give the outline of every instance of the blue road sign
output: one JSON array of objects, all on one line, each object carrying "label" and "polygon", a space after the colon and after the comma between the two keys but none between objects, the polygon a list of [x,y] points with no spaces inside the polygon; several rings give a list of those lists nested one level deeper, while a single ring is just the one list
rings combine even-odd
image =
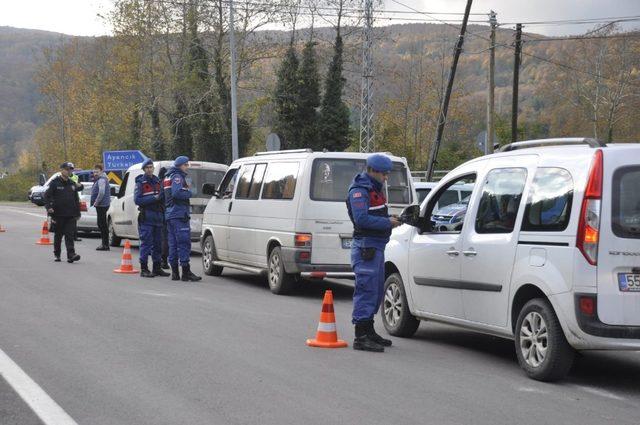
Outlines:
[{"label": "blue road sign", "polygon": [[121,151],[107,151],[103,152],[103,163],[106,171],[124,171],[133,165],[144,162],[147,158],[140,150],[123,150]]}]

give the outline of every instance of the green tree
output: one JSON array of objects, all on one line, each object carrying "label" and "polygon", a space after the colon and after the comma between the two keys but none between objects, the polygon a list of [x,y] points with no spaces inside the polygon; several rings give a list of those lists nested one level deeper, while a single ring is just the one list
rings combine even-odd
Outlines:
[{"label": "green tree", "polygon": [[318,109],[321,100],[320,93],[320,80],[314,42],[310,41],[305,44],[302,55],[299,71],[299,76],[298,113],[301,126],[299,147],[309,147],[315,149],[320,149],[318,133]]},{"label": "green tree", "polygon": [[277,81],[274,96],[274,100],[276,107],[276,131],[281,137],[283,148],[291,148],[298,147],[300,143],[299,110],[298,99],[299,101],[299,76],[298,74],[299,62],[293,43],[291,43],[288,48],[279,68],[277,74]]},{"label": "green tree", "polygon": [[330,64],[325,81],[325,87],[320,116],[320,127],[321,146],[332,151],[342,151],[349,146],[350,142],[349,137],[349,110],[343,101],[342,96],[345,80],[342,74],[343,64],[343,46],[342,37],[338,34],[336,38],[334,49],[334,55]]}]

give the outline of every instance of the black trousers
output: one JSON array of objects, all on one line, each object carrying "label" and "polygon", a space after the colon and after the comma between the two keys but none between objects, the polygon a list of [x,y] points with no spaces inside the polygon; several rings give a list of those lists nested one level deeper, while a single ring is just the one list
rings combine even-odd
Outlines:
[{"label": "black trousers", "polygon": [[76,230],[77,217],[63,217],[55,216],[51,218],[55,222],[54,231],[54,255],[58,258],[61,254],[61,244],[64,236],[67,256],[69,258],[75,255],[74,238]]},{"label": "black trousers", "polygon": [[100,231],[102,242],[102,246],[109,246],[109,239],[107,217],[107,212],[110,207],[95,207],[97,214],[97,221],[98,227]]},{"label": "black trousers", "polygon": [[167,225],[166,221],[164,221],[162,227],[162,243],[161,256],[163,261],[165,262],[167,261],[169,249],[168,244],[168,232]]}]

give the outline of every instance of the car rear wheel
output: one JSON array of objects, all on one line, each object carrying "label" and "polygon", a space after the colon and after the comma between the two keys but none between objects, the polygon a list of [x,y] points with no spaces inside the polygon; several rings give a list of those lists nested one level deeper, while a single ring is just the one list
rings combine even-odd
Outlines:
[{"label": "car rear wheel", "polygon": [[121,238],[117,236],[111,219],[110,218],[108,222],[109,238],[109,243],[111,247],[119,247],[121,243]]},{"label": "car rear wheel", "polygon": [[419,319],[412,315],[409,309],[405,290],[402,279],[399,273],[393,273],[387,277],[384,286],[384,296],[382,306],[381,315],[383,324],[388,333],[395,336],[404,337],[412,337],[418,328],[420,323]]},{"label": "car rear wheel", "polygon": [[202,255],[203,269],[205,274],[213,276],[220,276],[223,271],[223,267],[214,265],[215,257],[215,247],[214,243],[213,236],[209,234],[206,236],[204,241],[202,245]]},{"label": "car rear wheel", "polygon": [[525,304],[519,314],[515,330],[515,345],[517,357],[520,365],[530,378],[541,381],[556,381],[566,376],[572,366],[575,356],[575,350],[568,344],[558,319],[550,303],[546,299],[539,298],[531,300]]},{"label": "car rear wheel", "polygon": [[285,295],[290,293],[294,288],[297,281],[297,276],[294,274],[290,274],[285,271],[280,247],[275,247],[270,252],[268,264],[268,279],[269,287],[272,293],[278,295]]}]

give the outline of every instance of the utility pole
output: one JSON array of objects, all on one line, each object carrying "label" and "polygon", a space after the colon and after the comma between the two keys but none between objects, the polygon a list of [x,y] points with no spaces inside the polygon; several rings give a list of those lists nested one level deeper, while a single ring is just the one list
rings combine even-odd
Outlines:
[{"label": "utility pole", "polygon": [[512,117],[511,140],[512,144],[517,141],[517,132],[518,110],[518,100],[519,78],[519,73],[521,57],[522,41],[522,24],[518,23],[516,26],[515,55],[514,60],[513,87],[512,108]]},{"label": "utility pole", "polygon": [[493,153],[494,139],[494,120],[495,112],[494,108],[495,82],[495,33],[497,25],[497,14],[491,9],[489,17],[489,21],[491,29],[490,37],[489,60],[488,85],[487,112],[487,133],[484,151],[485,155]]},{"label": "utility pole", "polygon": [[239,155],[238,142],[237,110],[237,98],[236,89],[237,91],[236,60],[235,31],[234,30],[234,11],[233,0],[229,0],[230,13],[229,18],[229,38],[230,44],[231,90],[231,119],[232,141],[232,161],[237,160]]},{"label": "utility pole", "polygon": [[373,4],[373,0],[365,0],[364,15],[363,42],[363,56],[362,71],[360,117],[360,152],[370,152],[374,150],[373,114],[373,69],[372,46]]},{"label": "utility pole", "polygon": [[440,109],[436,137],[431,147],[430,157],[427,167],[427,181],[431,181],[439,149],[442,139],[447,116],[448,108],[455,75],[459,58],[461,53],[471,7],[473,0],[467,0],[465,12],[461,28],[460,29],[460,34],[455,47],[453,60],[443,101]]}]

